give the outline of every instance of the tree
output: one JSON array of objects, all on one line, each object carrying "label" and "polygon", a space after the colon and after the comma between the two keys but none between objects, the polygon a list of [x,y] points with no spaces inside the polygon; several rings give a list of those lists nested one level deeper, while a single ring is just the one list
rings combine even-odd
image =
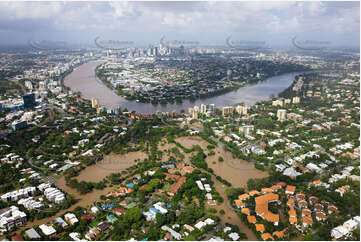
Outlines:
[{"label": "tree", "polygon": [[124,215],[125,220],[130,224],[138,222],[142,216],[141,212],[136,208],[131,208],[127,210]]}]

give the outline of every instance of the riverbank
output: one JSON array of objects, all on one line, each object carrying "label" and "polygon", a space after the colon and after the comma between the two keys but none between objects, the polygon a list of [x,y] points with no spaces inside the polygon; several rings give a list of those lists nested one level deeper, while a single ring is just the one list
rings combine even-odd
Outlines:
[{"label": "riverbank", "polygon": [[77,68],[64,79],[64,84],[69,87],[74,91],[80,92],[84,98],[88,99],[97,98],[100,104],[108,108],[112,108],[113,109],[119,107],[123,109],[126,108],[130,111],[136,111],[137,113],[150,114],[156,113],[157,111],[168,112],[185,110],[196,105],[205,104],[214,104],[217,106],[228,106],[243,102],[247,105],[252,105],[259,101],[269,100],[271,95],[276,95],[291,85],[296,75],[301,72],[293,72],[268,78],[254,85],[245,86],[233,91],[215,97],[207,98],[203,98],[195,100],[185,100],[181,103],[177,103],[164,105],[155,105],[148,103],[139,103],[135,101],[126,100],[124,97],[119,96],[110,89],[95,76],[95,69],[102,61],[93,61],[82,65]]}]

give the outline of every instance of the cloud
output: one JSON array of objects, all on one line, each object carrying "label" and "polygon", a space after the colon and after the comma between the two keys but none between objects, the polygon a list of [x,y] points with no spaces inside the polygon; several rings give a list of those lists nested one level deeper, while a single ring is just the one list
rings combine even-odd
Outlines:
[{"label": "cloud", "polygon": [[109,36],[113,38],[125,38],[137,41],[152,42],[158,41],[163,34],[175,38],[188,38],[211,42],[220,42],[230,35],[248,38],[282,38],[286,39],[296,34],[320,35],[329,38],[345,39],[345,43],[359,43],[360,15],[360,2],[354,2],[249,2],[113,2],[0,2],[0,30],[2,34],[0,42],[8,42],[12,41],[6,37],[6,33],[18,34],[20,40],[31,33],[36,36],[62,36],[74,41],[92,42],[92,38],[99,35]]}]

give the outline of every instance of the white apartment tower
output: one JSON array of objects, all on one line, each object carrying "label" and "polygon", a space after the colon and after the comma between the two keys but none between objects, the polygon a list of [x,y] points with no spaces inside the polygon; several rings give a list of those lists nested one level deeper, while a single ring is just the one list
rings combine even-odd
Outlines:
[{"label": "white apartment tower", "polygon": [[238,105],[236,108],[236,112],[241,115],[247,115],[248,110],[248,106],[244,106]]},{"label": "white apartment tower", "polygon": [[96,98],[92,98],[91,103],[92,101],[92,108],[97,108],[98,106],[98,100]]},{"label": "white apartment tower", "polygon": [[278,109],[277,113],[277,117],[279,121],[282,121],[286,119],[286,110],[284,109]]},{"label": "white apartment tower", "polygon": [[233,113],[234,109],[232,106],[227,106],[229,107],[223,107],[222,110],[222,115],[225,116]]},{"label": "white apartment tower", "polygon": [[205,104],[201,104],[200,107],[200,113],[206,113],[207,111],[207,106]]},{"label": "white apartment tower", "polygon": [[293,97],[292,102],[293,104],[297,104],[300,103],[300,97]]}]

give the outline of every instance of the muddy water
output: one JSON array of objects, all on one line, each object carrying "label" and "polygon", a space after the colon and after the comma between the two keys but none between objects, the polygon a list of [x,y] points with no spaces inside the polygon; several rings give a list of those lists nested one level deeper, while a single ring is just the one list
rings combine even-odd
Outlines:
[{"label": "muddy water", "polygon": [[254,85],[247,86],[225,94],[214,97],[203,99],[199,99],[193,102],[186,100],[181,104],[154,105],[150,104],[138,103],[135,101],[129,101],[120,96],[116,95],[113,91],[106,87],[101,81],[96,78],[94,71],[97,65],[101,64],[101,61],[93,61],[82,65],[77,68],[64,79],[64,83],[74,91],[80,91],[83,97],[88,99],[95,98],[99,100],[100,104],[108,108],[112,108],[121,107],[122,109],[126,108],[131,111],[135,111],[139,113],[155,113],[156,111],[169,112],[175,110],[179,111],[183,109],[187,110],[195,105],[206,104],[216,104],[216,106],[227,106],[242,102],[248,105],[252,105],[259,101],[268,100],[272,94],[276,95],[291,85],[294,78],[298,73],[290,73],[272,77],[265,80]]},{"label": "muddy water", "polygon": [[[222,197],[224,198],[224,202],[222,204],[215,206],[209,207],[211,208],[215,208],[217,211],[217,216],[219,216],[221,220],[222,225],[225,225],[225,223],[230,223],[239,227],[240,231],[241,232],[246,234],[247,236],[247,240],[250,241],[255,241],[258,239],[257,238],[251,229],[249,229],[247,225],[239,218],[237,214],[230,205],[229,201],[227,197],[226,192],[227,187],[216,179],[213,175],[212,177],[212,181],[214,182],[214,186],[217,192],[219,192]],[[222,215],[218,212],[223,209],[225,211],[225,215]]]},{"label": "muddy water", "polygon": [[86,168],[82,171],[80,173],[77,177],[78,181],[85,181],[98,182],[104,179],[104,178],[112,173],[118,173],[130,167],[135,164],[137,159],[142,160],[148,157],[144,152],[139,151],[137,152],[130,152],[126,154],[122,155],[112,154],[105,156],[103,160],[97,163],[97,165],[93,165]]},{"label": "muddy water", "polygon": [[[233,159],[231,152],[225,151],[219,147],[214,148],[216,155],[212,156],[207,156],[206,161],[209,167],[213,169],[215,174],[220,176],[230,182],[233,186],[246,188],[247,181],[251,178],[263,178],[268,176],[268,172],[263,172],[254,168],[254,164],[240,159]],[[207,148],[208,142],[204,141],[199,137],[183,137],[175,140],[185,147],[190,148],[194,145],[200,145],[207,155]],[[224,162],[219,162],[218,160],[219,156],[223,156]]]}]

